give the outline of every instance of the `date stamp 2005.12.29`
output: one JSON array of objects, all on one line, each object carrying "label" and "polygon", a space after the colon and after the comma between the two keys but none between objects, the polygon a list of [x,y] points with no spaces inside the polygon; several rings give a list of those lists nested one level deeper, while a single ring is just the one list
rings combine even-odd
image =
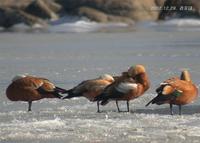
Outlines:
[{"label": "date stamp 2005.12.29", "polygon": [[150,10],[155,11],[164,11],[162,10],[167,11],[195,11],[195,8],[194,10],[193,6],[178,6],[180,7],[174,6],[162,6],[164,7],[160,6],[162,7],[156,6],[150,8],[152,9]]}]

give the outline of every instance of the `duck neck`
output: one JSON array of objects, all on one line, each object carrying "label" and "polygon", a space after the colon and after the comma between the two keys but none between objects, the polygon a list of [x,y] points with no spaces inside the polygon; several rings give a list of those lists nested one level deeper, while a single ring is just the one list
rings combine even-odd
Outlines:
[{"label": "duck neck", "polygon": [[180,79],[183,80],[191,82],[191,77],[188,71],[183,71],[181,74],[181,75]]},{"label": "duck neck", "polygon": [[145,90],[146,88],[146,91],[149,87],[150,83],[148,77],[146,73],[142,73],[140,74],[135,76],[135,78],[136,82],[142,84]]}]

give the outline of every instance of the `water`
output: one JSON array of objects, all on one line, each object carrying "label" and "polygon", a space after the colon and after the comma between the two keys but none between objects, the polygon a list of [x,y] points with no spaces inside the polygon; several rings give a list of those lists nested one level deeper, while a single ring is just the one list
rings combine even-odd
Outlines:
[{"label": "water", "polygon": [[[75,143],[82,142],[86,143],[103,142],[150,142],[199,142],[200,138],[200,103],[199,99],[193,103],[183,107],[183,116],[176,115],[172,116],[169,115],[169,105],[158,106],[154,105],[145,108],[144,105],[156,95],[154,90],[160,82],[171,76],[179,75],[182,69],[188,69],[191,73],[195,84],[200,85],[200,67],[199,63],[200,55],[200,40],[199,25],[180,25],[173,21],[164,23],[141,23],[128,32],[101,32],[102,25],[97,25],[93,23],[96,27],[92,30],[88,27],[89,31],[77,27],[84,31],[76,31],[72,29],[77,26],[72,24],[71,31],[68,29],[57,27],[60,30],[50,29],[52,32],[35,31],[32,33],[26,31],[14,32],[2,32],[0,35],[0,123],[0,143],[23,143],[27,142],[32,143],[52,143],[56,142],[60,143],[69,142]],[[27,103],[21,102],[12,102],[7,99],[5,95],[5,90],[13,76],[20,73],[27,73],[33,75],[46,77],[61,87],[68,89],[86,79],[95,78],[100,75],[106,73],[117,75],[128,69],[128,67],[137,64],[145,64],[151,81],[151,88],[142,97],[130,102],[131,113],[118,113],[114,102],[110,102],[107,106],[99,108],[103,113],[96,113],[96,103],[92,103],[84,98],[76,98],[72,100],[44,99],[33,103],[32,112],[27,112]],[[120,109],[125,110],[127,105],[123,102],[120,102]],[[175,113],[179,113],[176,107],[174,107]],[[108,27],[113,25],[104,25],[104,28]]]}]

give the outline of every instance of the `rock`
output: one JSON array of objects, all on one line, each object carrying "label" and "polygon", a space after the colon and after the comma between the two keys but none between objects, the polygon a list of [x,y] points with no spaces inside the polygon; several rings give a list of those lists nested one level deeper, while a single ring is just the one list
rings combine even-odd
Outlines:
[{"label": "rock", "polygon": [[94,21],[106,23],[107,22],[122,22],[130,24],[133,24],[133,20],[129,19],[131,18],[126,17],[111,15],[109,15],[101,11],[97,10],[93,8],[85,7],[80,7],[78,10],[78,14],[82,16],[85,16]]},{"label": "rock", "polygon": [[20,15],[15,11],[17,10],[13,10],[9,8],[0,8],[0,26],[5,28],[9,28],[16,24],[20,23],[22,21]]},{"label": "rock", "polygon": [[63,10],[61,5],[58,4],[53,1],[55,0],[1,0],[0,3],[0,26],[7,28],[19,23],[24,23],[30,26],[41,25],[39,26],[44,27],[48,26],[48,19],[55,20],[59,18],[59,13]]},{"label": "rock", "polygon": [[135,23],[133,20],[127,17],[120,16],[108,15],[108,21],[111,22],[120,22],[118,23],[122,22],[120,23],[126,23],[130,25],[134,25]]},{"label": "rock", "polygon": [[93,8],[87,7],[80,7],[78,10],[78,15],[82,16],[86,16],[88,18],[93,21],[100,22],[105,22],[103,23],[108,22],[108,16],[104,13],[100,11]]},{"label": "rock", "polygon": [[126,16],[130,13],[129,12],[133,10],[132,0],[97,0],[91,1],[93,0],[89,0],[84,3],[85,7],[86,6],[92,7],[96,9],[98,9],[108,14],[120,16]]},{"label": "rock", "polygon": [[25,9],[28,5],[34,1],[35,0],[0,0],[0,7],[4,8],[8,8],[21,9]]},{"label": "rock", "polygon": [[48,6],[50,9],[56,13],[62,12],[63,8],[63,6],[55,2],[55,0],[50,0],[52,1],[47,0],[43,0]]},{"label": "rock", "polygon": [[21,10],[18,11],[18,12],[22,20],[22,22],[32,27],[36,27],[37,24],[37,27],[47,27],[48,25],[46,21],[38,17],[27,13]]},{"label": "rock", "polygon": [[[90,11],[97,10],[99,14],[100,13],[101,13],[99,17],[102,17],[100,21],[105,21],[105,15],[115,17],[115,16],[127,19],[131,19],[136,21],[147,20],[155,20],[158,18],[159,12],[160,11],[156,11],[152,10],[152,7],[156,7],[158,5],[162,5],[162,4],[164,0],[57,0],[58,3],[62,4],[67,12],[75,14],[83,14],[83,10],[77,12],[77,9],[81,9],[79,8],[84,7],[94,9]],[[89,10],[88,9],[86,10],[85,8],[84,12],[87,17],[88,15],[88,19],[92,17],[92,20],[96,20],[99,21],[99,18],[95,18],[93,14],[89,14]],[[110,20],[114,20],[111,17]]]},{"label": "rock", "polygon": [[59,5],[52,1],[46,0],[36,0],[34,1],[26,7],[25,11],[30,14],[34,15],[38,17],[46,19],[57,20],[59,17],[58,12],[61,11],[62,7],[62,6]]},{"label": "rock", "polygon": [[164,4],[166,0],[155,0],[155,4],[159,7],[162,7]]},{"label": "rock", "polygon": [[200,1],[198,0],[166,0],[166,2],[165,2],[161,12],[158,19],[163,20],[167,18],[174,18],[174,17],[178,18],[182,18],[195,17],[199,18],[200,16]]},{"label": "rock", "polygon": [[[154,10],[153,8],[158,6],[162,6],[165,0],[0,0],[0,6],[5,7],[12,9],[16,13],[10,12],[7,13],[14,13],[12,14],[2,14],[5,16],[0,17],[1,25],[7,25],[8,27],[20,21],[24,22],[29,25],[34,25],[34,23],[40,23],[41,25],[45,25],[49,19],[54,20],[59,18],[59,16],[63,14],[63,8],[68,14],[72,14],[80,16],[85,16],[94,21],[101,22],[122,22],[126,23],[131,24],[135,21],[152,20],[157,20],[158,16],[160,12],[159,10]],[[8,24],[3,23],[7,20]]]},{"label": "rock", "polygon": [[37,24],[41,26],[41,27],[45,27],[49,25],[46,22],[40,18],[29,14],[21,10],[19,10],[8,8],[0,8],[0,26],[5,28],[9,28],[16,24],[20,23],[24,23],[30,26],[33,26]]},{"label": "rock", "polygon": [[135,20],[138,21],[151,20],[155,21],[153,20],[157,20],[159,13],[159,11],[152,10],[152,8],[157,6],[154,0],[141,0],[143,1],[139,0],[141,1],[136,0],[132,0],[133,9],[130,13],[130,17]]},{"label": "rock", "polygon": [[84,0],[56,0],[56,2],[63,6],[65,10],[66,11],[70,13],[74,12],[76,10],[81,6],[83,6],[83,3],[86,1]]}]

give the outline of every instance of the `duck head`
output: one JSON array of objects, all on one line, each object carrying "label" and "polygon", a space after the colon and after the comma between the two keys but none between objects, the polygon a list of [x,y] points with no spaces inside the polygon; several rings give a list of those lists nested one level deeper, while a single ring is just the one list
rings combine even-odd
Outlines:
[{"label": "duck head", "polygon": [[133,77],[142,73],[145,73],[146,71],[144,66],[142,65],[137,65],[130,67],[128,70],[128,75],[132,77]]},{"label": "duck head", "polygon": [[175,88],[169,84],[165,83],[167,84],[163,83],[161,85],[156,91],[158,94],[167,95],[171,95],[175,97],[177,97],[181,95],[182,95],[183,91],[179,90]]},{"label": "duck head", "polygon": [[183,70],[181,74],[180,79],[183,80],[191,82],[191,78],[190,74],[188,70]]}]

